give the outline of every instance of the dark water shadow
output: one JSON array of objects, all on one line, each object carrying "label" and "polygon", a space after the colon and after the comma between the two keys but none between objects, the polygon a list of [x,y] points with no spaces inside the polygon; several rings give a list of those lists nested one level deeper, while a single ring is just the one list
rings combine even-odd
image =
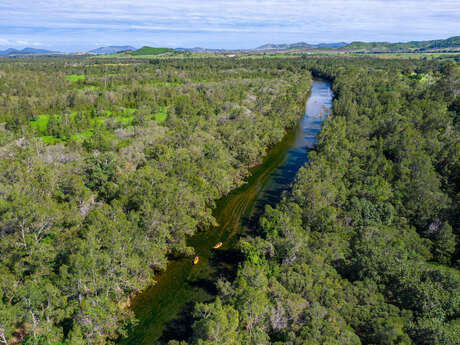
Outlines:
[{"label": "dark water shadow", "polygon": [[[225,278],[226,280],[233,281],[236,277],[237,272],[235,269],[244,259],[244,257],[240,250],[233,248],[232,249],[222,250],[217,250],[213,255],[210,260],[212,266],[216,268],[216,273],[217,277],[221,278]],[[213,280],[216,281],[217,279]]]},{"label": "dark water shadow", "polygon": [[200,289],[204,291],[208,294],[215,296],[218,292],[215,284],[215,281],[212,279],[200,278],[202,279],[199,279],[189,283],[189,284],[192,288],[196,288]]},{"label": "dark water shadow", "polygon": [[174,339],[180,341],[186,340],[190,338],[193,333],[192,328],[193,322],[190,321],[193,320],[193,313],[195,306],[195,302],[187,302],[183,307],[181,311],[177,316],[177,317],[165,324],[165,328],[161,337],[158,342],[161,344],[167,344],[169,340]]}]

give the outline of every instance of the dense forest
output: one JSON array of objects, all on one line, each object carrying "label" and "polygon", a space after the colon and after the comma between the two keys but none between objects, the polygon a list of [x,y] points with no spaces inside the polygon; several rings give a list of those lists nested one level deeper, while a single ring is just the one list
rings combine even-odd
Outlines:
[{"label": "dense forest", "polygon": [[310,163],[299,171],[295,181],[276,208],[267,207],[254,236],[241,241],[239,247],[244,257],[234,281],[218,280],[219,295],[213,303],[195,305],[192,339],[173,341],[169,344],[460,344],[460,68],[455,62],[335,57],[298,57],[294,58],[121,60],[75,59],[1,60],[0,68],[0,343],[84,345],[114,342],[135,319],[126,304],[127,296],[155,282],[155,272],[166,268],[168,258],[194,254],[185,240],[194,233],[215,223],[212,214],[213,202],[244,182],[249,167],[261,160],[269,147],[283,138],[286,128],[294,126],[302,113],[312,75],[332,80],[335,97],[332,116],[325,121],[314,150],[309,152]]},{"label": "dense forest", "polygon": [[460,68],[452,63],[426,63],[411,61],[393,61],[331,58],[305,61],[305,65],[316,75],[332,80],[336,97],[332,116],[328,119],[319,135],[317,148],[309,153],[310,163],[300,170],[291,189],[276,208],[268,207],[260,222],[261,236],[246,239],[239,245],[245,257],[234,282],[218,281],[219,296],[214,303],[196,305],[193,344],[460,344],[460,274],[459,270],[460,202]]},{"label": "dense forest", "polygon": [[79,59],[57,59],[1,60],[0,68],[0,344],[98,344],[112,342],[125,332],[134,317],[126,302],[129,295],[154,283],[156,271],[166,268],[168,256],[193,255],[193,248],[186,246],[186,237],[215,223],[212,214],[213,202],[242,183],[250,167],[261,159],[269,147],[282,139],[287,128],[294,126],[303,112],[308,91],[311,86],[311,73],[296,61],[212,60],[156,60],[134,61]]}]

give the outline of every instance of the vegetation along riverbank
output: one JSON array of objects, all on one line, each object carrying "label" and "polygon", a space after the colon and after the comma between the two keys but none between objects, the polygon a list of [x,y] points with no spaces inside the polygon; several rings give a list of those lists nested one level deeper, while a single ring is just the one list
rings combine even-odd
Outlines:
[{"label": "vegetation along riverbank", "polygon": [[241,184],[247,175],[246,167],[263,158],[267,149],[281,140],[289,128],[294,126],[303,112],[306,94],[311,84],[311,72],[300,67],[300,61],[244,61],[214,60],[148,61],[122,64],[81,59],[1,61],[1,120],[2,124],[0,173],[1,193],[0,216],[2,288],[1,329],[6,339],[28,337],[32,342],[53,343],[64,341],[72,343],[97,343],[118,338],[133,319],[133,313],[118,302],[134,291],[139,291],[155,282],[156,271],[165,269],[168,257],[193,256],[194,248],[186,244],[186,238],[215,224],[212,212],[214,201]]},{"label": "vegetation along riverbank", "polygon": [[[291,187],[273,203],[268,202],[252,233],[243,233],[232,255],[240,255],[235,273],[218,277],[210,286],[218,297],[192,302],[189,332],[169,336],[172,344],[459,344],[460,324],[460,204],[460,68],[454,60],[328,56],[250,58],[93,59],[71,58],[1,59],[0,71],[0,342],[7,344],[110,344],[123,339],[135,322],[134,312],[119,301],[154,284],[159,271],[167,269],[167,262],[186,257],[190,267],[197,270],[208,262],[204,255],[195,266],[191,260],[199,254],[199,243],[187,242],[216,225],[215,202],[250,179],[247,167],[259,161],[298,123],[313,76],[330,79],[335,97],[331,115],[324,121],[315,146],[308,152],[309,162],[299,170]],[[221,240],[226,247],[225,239],[213,238],[210,247]]]}]

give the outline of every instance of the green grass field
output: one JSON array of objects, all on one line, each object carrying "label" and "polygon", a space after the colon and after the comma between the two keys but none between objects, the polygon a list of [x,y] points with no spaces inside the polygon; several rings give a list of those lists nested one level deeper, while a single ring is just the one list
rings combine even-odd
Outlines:
[{"label": "green grass field", "polygon": [[71,135],[70,140],[76,142],[82,143],[84,140],[89,138],[93,136],[94,132],[92,129],[89,129],[84,131],[76,133]]},{"label": "green grass field", "polygon": [[43,141],[45,143],[49,145],[54,145],[58,143],[63,142],[63,140],[55,137],[53,136],[41,136],[41,138]]},{"label": "green grass field", "polygon": [[161,123],[165,121],[167,117],[167,113],[165,112],[159,112],[154,114],[154,119],[157,123]]},{"label": "green grass field", "polygon": [[[81,143],[86,139],[91,137],[94,133],[94,129],[89,129],[72,134],[69,138],[57,138],[53,136],[46,135],[50,115],[46,114],[43,114],[38,116],[37,120],[30,121],[30,126],[37,134],[47,144],[53,145],[60,142],[65,142],[72,141]],[[121,115],[114,116],[114,111],[110,110],[104,110],[100,115],[90,120],[90,126],[97,127],[103,126],[105,121],[110,118],[126,127],[131,127],[135,118],[135,108],[126,108],[121,111]],[[152,114],[149,117],[150,120],[154,120],[158,123],[163,123],[167,118],[167,109],[165,108],[157,112]],[[77,112],[69,114],[72,119],[77,116]],[[56,114],[56,119],[59,120],[62,115]],[[120,115],[120,110],[116,112]]]},{"label": "green grass field", "polygon": [[85,75],[81,75],[71,74],[73,75],[68,75],[67,74],[66,79],[72,82],[77,82],[81,80],[85,80],[86,76]]},{"label": "green grass field", "polygon": [[39,115],[37,120],[32,121],[31,120],[30,125],[32,129],[37,129],[39,133],[45,133],[46,131],[49,119],[49,115]]}]

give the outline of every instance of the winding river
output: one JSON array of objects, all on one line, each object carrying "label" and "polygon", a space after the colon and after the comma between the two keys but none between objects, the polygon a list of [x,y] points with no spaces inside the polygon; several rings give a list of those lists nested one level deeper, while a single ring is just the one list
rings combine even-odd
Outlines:
[{"label": "winding river", "polygon": [[[217,293],[215,284],[220,276],[231,280],[234,276],[241,258],[236,246],[241,237],[254,233],[259,218],[267,204],[274,206],[279,202],[284,191],[288,190],[297,172],[308,160],[308,150],[316,143],[316,136],[332,105],[333,96],[329,82],[315,79],[307,102],[305,115],[301,118],[297,127],[289,130],[281,142],[272,148],[264,159],[263,163],[251,169],[251,174],[246,183],[218,201],[214,214],[219,226],[197,234],[190,239],[189,244],[194,247],[199,259],[198,264],[193,265],[190,258],[179,259],[170,262],[166,271],[156,276],[157,284],[148,289],[134,298],[132,307],[139,321],[138,325],[129,331],[129,336],[121,341],[121,345],[149,345],[166,343],[171,339],[186,339],[190,336],[192,319],[191,312],[196,302],[212,301]],[[216,250],[211,249],[219,241],[223,241],[223,246]]]}]

